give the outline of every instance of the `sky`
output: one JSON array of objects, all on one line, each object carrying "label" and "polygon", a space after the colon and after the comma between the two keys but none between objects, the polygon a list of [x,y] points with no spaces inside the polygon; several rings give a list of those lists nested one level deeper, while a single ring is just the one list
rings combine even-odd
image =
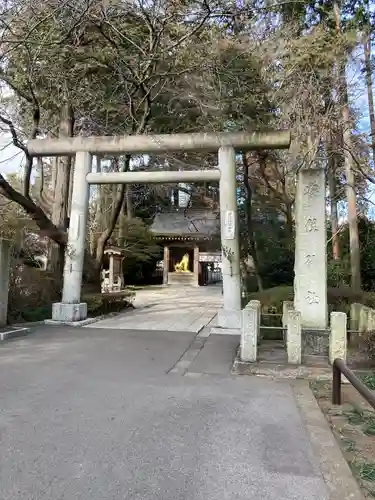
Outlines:
[{"label": "sky", "polygon": [[0,134],[0,172],[4,174],[9,173],[17,172],[21,171],[21,166],[23,157],[23,153],[17,148],[12,144],[10,136],[5,134]]}]

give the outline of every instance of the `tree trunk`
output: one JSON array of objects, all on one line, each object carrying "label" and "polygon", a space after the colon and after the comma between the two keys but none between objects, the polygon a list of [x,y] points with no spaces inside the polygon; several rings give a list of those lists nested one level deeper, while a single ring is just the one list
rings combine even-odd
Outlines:
[{"label": "tree trunk", "polygon": [[[133,218],[132,190],[130,184],[126,184],[125,189],[125,197],[124,202],[121,208],[119,219],[119,245],[121,248],[124,246],[126,237],[125,233],[126,231],[126,221]],[[128,165],[125,170],[126,172],[130,166]]]},{"label": "tree trunk", "polygon": [[285,226],[288,231],[290,236],[290,240],[294,239],[294,232],[293,211],[293,204],[291,200],[290,202],[286,203],[287,202],[284,203],[285,209],[283,212],[285,216]]},{"label": "tree trunk", "polygon": [[[97,241],[96,254],[95,258],[97,267],[100,268],[103,260],[105,245],[106,245],[114,230],[124,202],[125,190],[125,184],[120,184],[122,185],[117,186],[116,196],[113,201],[111,214],[109,224],[99,237]],[[124,163],[121,169],[122,173],[128,171],[131,157],[130,155],[126,155]]]},{"label": "tree trunk", "polygon": [[[349,230],[350,252],[351,274],[351,286],[355,292],[361,292],[361,275],[360,258],[359,237],[357,215],[357,211],[355,185],[355,179],[352,167],[352,163],[350,153],[345,150],[344,157],[346,181],[346,191],[348,206],[348,224]],[[351,148],[351,131],[349,127],[349,109],[347,105],[343,108],[343,115],[345,130],[343,136],[346,148]]]},{"label": "tree trunk", "polygon": [[[96,246],[96,238],[101,228],[102,209],[103,193],[103,189],[104,185],[101,184],[96,186],[95,210],[91,226],[89,229],[90,239],[90,254],[95,256]],[[102,157],[98,155],[96,157],[96,172],[101,174],[102,170]]]},{"label": "tree trunk", "polygon": [[254,265],[254,272],[256,279],[259,292],[263,290],[263,286],[262,279],[259,272],[259,263],[256,245],[253,228],[252,217],[252,191],[249,180],[249,166],[248,161],[245,154],[243,154],[244,176],[244,185],[246,193],[246,202],[245,200],[246,208],[247,236],[247,245],[248,251],[252,258]]},{"label": "tree trunk", "polygon": [[133,213],[132,194],[131,187],[128,183],[126,186],[125,192],[126,204],[126,214],[129,219],[133,218]]},{"label": "tree trunk", "polygon": [[[360,256],[356,196],[355,187],[355,179],[352,166],[352,158],[350,152],[352,149],[352,130],[346,77],[345,72],[345,64],[340,61],[338,64],[338,74],[339,92],[342,110],[343,132],[343,137],[344,149],[343,153],[344,159],[344,167],[346,179],[346,193],[348,205],[348,221],[350,248],[351,280],[351,285],[354,292],[361,292],[361,279]],[[334,6],[336,25],[336,29],[339,34],[341,33],[341,4],[335,1]]]},{"label": "tree trunk", "polygon": [[[126,200],[125,198],[123,206],[122,204],[121,211],[119,217],[119,229],[118,244],[120,248],[123,248],[125,243],[126,233],[125,235],[126,229],[126,225],[127,215],[125,214]],[[125,197],[126,199],[126,195],[125,193]]]},{"label": "tree trunk", "polygon": [[[56,168],[56,177],[54,195],[52,209],[52,223],[62,230],[66,230],[68,226],[68,212],[70,185],[71,167],[72,161],[71,157],[66,157],[61,159],[57,159]],[[62,279],[64,263],[64,248],[51,241],[49,255],[49,268],[55,274],[57,279]],[[71,106],[68,104],[62,108],[59,133],[59,137],[73,137],[74,114]]]},{"label": "tree trunk", "polygon": [[370,34],[367,32],[366,37],[364,44],[365,66],[365,73],[367,90],[368,100],[369,115],[371,135],[371,141],[373,156],[374,164],[375,162],[375,113],[374,109],[373,86],[372,78],[371,57],[371,41]]},{"label": "tree trunk", "polygon": [[85,250],[84,258],[82,282],[83,294],[92,293],[101,293],[101,264],[100,267],[91,253],[87,250]]},{"label": "tree trunk", "polygon": [[328,169],[327,173],[330,204],[330,217],[331,221],[332,241],[332,250],[333,260],[337,261],[340,260],[340,248],[338,234],[338,215],[336,195],[336,161],[335,154],[331,145],[331,140],[328,146]]}]

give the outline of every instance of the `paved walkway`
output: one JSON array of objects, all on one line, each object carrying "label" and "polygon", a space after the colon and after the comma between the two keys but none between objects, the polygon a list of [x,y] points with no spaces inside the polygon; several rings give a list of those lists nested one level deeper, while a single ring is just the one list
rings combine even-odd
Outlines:
[{"label": "paved walkway", "polygon": [[87,325],[86,328],[101,328],[143,330],[154,330],[198,332],[210,323],[214,326],[212,322],[222,304],[221,286],[213,286],[192,288],[184,287],[153,287],[137,290],[134,304],[135,310],[129,310],[122,314]]},{"label": "paved walkway", "polygon": [[214,335],[204,339],[193,332],[176,332],[114,329],[53,327],[44,325],[27,337],[3,344],[0,350],[0,500],[203,500],[359,500],[361,495],[354,494],[350,471],[343,459],[308,387],[250,377],[234,377],[229,374],[234,353],[234,337]]}]

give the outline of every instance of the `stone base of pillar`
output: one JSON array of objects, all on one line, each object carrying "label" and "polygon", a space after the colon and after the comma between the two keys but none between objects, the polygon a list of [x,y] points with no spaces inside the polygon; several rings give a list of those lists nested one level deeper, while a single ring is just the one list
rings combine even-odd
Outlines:
[{"label": "stone base of pillar", "polygon": [[168,285],[175,286],[184,287],[193,287],[198,286],[198,283],[196,282],[194,273],[189,271],[190,272],[169,272],[168,275]]},{"label": "stone base of pillar", "polygon": [[84,320],[87,318],[87,303],[70,304],[60,302],[62,303],[54,303],[52,306],[52,321],[67,323],[76,322]]},{"label": "stone base of pillar", "polygon": [[221,328],[234,329],[241,329],[241,310],[233,310],[219,309],[217,317],[217,326]]}]

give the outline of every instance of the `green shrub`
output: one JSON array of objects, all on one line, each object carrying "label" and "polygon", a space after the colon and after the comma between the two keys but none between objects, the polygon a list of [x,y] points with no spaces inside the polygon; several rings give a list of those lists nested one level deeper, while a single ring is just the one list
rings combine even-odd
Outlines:
[{"label": "green shrub", "polygon": [[13,310],[9,313],[8,311],[8,324],[19,323],[25,323],[43,321],[46,319],[50,319],[52,314],[52,304],[44,306],[25,306],[21,311]]},{"label": "green shrub", "polygon": [[82,300],[88,304],[88,316],[98,316],[115,312],[119,312],[127,308],[131,307],[135,297],[135,292],[131,289],[127,289],[121,292],[100,294],[102,293],[92,294],[87,294],[83,296]]},{"label": "green shrub", "polygon": [[36,268],[27,267],[20,261],[15,259],[11,261],[8,303],[8,323],[41,321],[51,317],[52,302],[58,302],[60,295],[60,290],[53,275],[46,271]]},{"label": "green shrub", "polygon": [[[351,304],[355,302],[361,303],[370,307],[375,307],[375,293],[369,292],[365,292],[357,293],[353,292],[351,288],[346,286],[340,287],[329,287],[327,290],[327,300],[329,307],[329,311],[339,311],[349,313]],[[246,299],[243,301],[246,303],[250,300],[259,300],[262,306],[262,310],[276,310],[278,314],[282,314],[282,303],[285,301],[293,301],[294,295],[294,290],[292,286],[280,286],[264,290],[261,292],[255,292],[246,295]]]},{"label": "green shrub", "polygon": [[254,292],[246,295],[245,303],[247,303],[251,300],[259,300],[261,304],[263,310],[272,310],[276,309],[277,313],[282,313],[282,305],[283,301],[292,301],[294,296],[294,290],[292,286],[280,286],[267,289],[260,292]]},{"label": "green shrub", "polygon": [[329,287],[327,290],[327,300],[329,308],[329,312],[335,311],[342,312],[349,314],[350,310],[350,305],[355,302],[359,302],[362,303],[364,299],[365,293],[357,293],[353,291],[350,287],[346,286],[340,287]]},{"label": "green shrub", "polygon": [[344,287],[350,285],[350,272],[349,267],[346,261],[338,261],[332,260],[328,262],[327,269],[327,283],[328,287]]},{"label": "green shrub", "polygon": [[[360,251],[362,285],[364,289],[368,291],[375,290],[375,268],[374,264],[375,256],[375,249],[374,245],[375,235],[375,223],[363,216],[358,218],[358,224]],[[341,260],[349,262],[350,258],[350,247],[348,226],[346,225],[345,229],[339,233],[339,238],[341,250]]]},{"label": "green shrub", "polygon": [[[9,290],[8,323],[30,322],[41,321],[51,318],[52,308],[52,303],[60,301],[60,291],[55,279],[49,272],[40,269],[27,267],[16,260],[12,262],[11,268]],[[88,315],[92,317],[115,312],[119,312],[131,306],[135,296],[135,292],[131,287],[122,292],[111,294],[83,294],[82,300],[88,303]]]}]

